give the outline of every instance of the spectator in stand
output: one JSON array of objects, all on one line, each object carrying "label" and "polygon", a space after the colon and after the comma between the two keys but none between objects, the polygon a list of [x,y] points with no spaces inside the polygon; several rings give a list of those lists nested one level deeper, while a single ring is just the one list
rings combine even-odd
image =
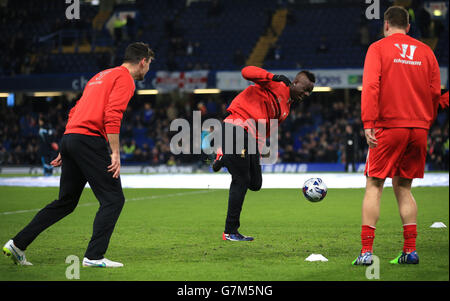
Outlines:
[{"label": "spectator in stand", "polygon": [[346,125],[345,130],[345,151],[346,157],[345,170],[348,172],[356,172],[355,157],[356,149],[356,139],[351,125]]},{"label": "spectator in stand", "polygon": [[234,63],[236,67],[241,68],[244,66],[245,62],[245,56],[243,54],[241,49],[237,49],[235,53],[234,52],[233,63]]},{"label": "spectator in stand", "polygon": [[186,55],[189,56],[195,55],[194,54],[194,43],[191,41],[190,40],[187,44],[186,49]]},{"label": "spectator in stand", "polygon": [[317,45],[316,53],[319,54],[327,53],[329,49],[329,46],[327,40],[325,36],[321,36],[320,41],[318,47]]},{"label": "spectator in stand", "polygon": [[39,157],[42,163],[43,168],[44,176],[51,176],[53,172],[53,167],[50,163],[56,156],[59,149],[58,145],[55,141],[54,134],[54,130],[50,126],[48,119],[44,116],[40,116],[39,121]]},{"label": "spectator in stand", "polygon": [[142,114],[142,120],[145,126],[150,126],[148,125],[152,124],[154,117],[154,111],[152,108],[151,104],[147,102],[147,103],[144,104],[144,108]]},{"label": "spectator in stand", "polygon": [[206,107],[203,102],[199,102],[197,106],[197,109],[201,112],[201,116],[204,117],[208,114],[207,108]]},{"label": "spectator in stand", "polygon": [[208,11],[208,15],[212,17],[216,17],[220,15],[222,11],[222,7],[220,1],[218,0],[212,0],[211,3],[211,5]]},{"label": "spectator in stand", "polygon": [[[359,31],[359,44],[363,47],[363,51],[365,51],[366,52],[368,47],[370,43],[370,35],[369,28],[367,22],[363,22],[360,26]],[[366,18],[365,20],[367,21]]]},{"label": "spectator in stand", "polygon": [[122,147],[123,152],[123,156],[124,160],[133,160],[133,157],[136,150],[136,142],[133,140],[129,141],[127,141]]},{"label": "spectator in stand", "polygon": [[117,13],[115,17],[114,24],[114,37],[115,41],[114,42],[116,46],[120,44],[122,42],[123,34],[123,29],[126,24],[127,20],[123,17],[120,17],[119,13]]},{"label": "spectator in stand", "polygon": [[282,52],[281,45],[277,44],[275,47],[274,52],[274,59],[278,61],[282,59]]},{"label": "spectator in stand", "polygon": [[168,120],[172,120],[171,121],[177,118],[178,114],[178,111],[174,102],[171,102],[168,108],[167,109],[167,116]]},{"label": "spectator in stand", "polygon": [[136,25],[135,18],[131,15],[127,15],[126,20],[126,25],[127,37],[132,43],[135,39],[136,35]]}]

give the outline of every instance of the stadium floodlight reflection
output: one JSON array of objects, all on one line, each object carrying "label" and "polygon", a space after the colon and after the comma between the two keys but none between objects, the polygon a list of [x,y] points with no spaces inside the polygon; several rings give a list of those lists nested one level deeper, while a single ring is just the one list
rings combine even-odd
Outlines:
[{"label": "stadium floodlight reflection", "polygon": [[438,9],[437,9],[433,11],[434,16],[438,16],[438,17],[442,16],[442,11]]},{"label": "stadium floodlight reflection", "polygon": [[196,94],[218,94],[222,91],[219,89],[194,89],[193,93]]},{"label": "stadium floodlight reflection", "polygon": [[140,95],[156,95],[160,92],[156,89],[140,89],[142,90],[137,90],[137,94]]},{"label": "stadium floodlight reflection", "polygon": [[313,90],[313,92],[331,92],[333,89],[330,87],[314,87]]},{"label": "stadium floodlight reflection", "polygon": [[34,92],[33,95],[35,97],[54,97],[61,96],[64,94],[61,92]]}]

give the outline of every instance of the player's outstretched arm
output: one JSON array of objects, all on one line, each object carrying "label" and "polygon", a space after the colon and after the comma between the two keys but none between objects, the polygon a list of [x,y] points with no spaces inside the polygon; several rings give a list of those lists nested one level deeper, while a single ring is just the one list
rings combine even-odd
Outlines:
[{"label": "player's outstretched arm", "polygon": [[261,68],[254,66],[248,66],[244,68],[243,68],[241,72],[242,76],[246,79],[255,83],[262,85],[266,84],[271,81],[274,75],[274,74],[271,73]]},{"label": "player's outstretched arm", "polygon": [[272,81],[281,82],[282,82],[287,86],[291,85],[291,81],[286,76],[282,75],[276,75],[261,68],[254,66],[248,66],[244,68],[243,68],[241,72],[243,77],[246,79],[261,85],[263,86],[267,84]]}]

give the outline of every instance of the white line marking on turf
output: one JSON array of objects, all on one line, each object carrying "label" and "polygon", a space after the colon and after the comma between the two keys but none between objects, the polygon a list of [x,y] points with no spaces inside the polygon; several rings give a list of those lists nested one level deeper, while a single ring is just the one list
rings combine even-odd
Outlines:
[{"label": "white line marking on turf", "polygon": [[[144,200],[157,199],[169,197],[173,197],[184,196],[194,194],[201,194],[214,192],[217,190],[202,190],[200,191],[184,192],[169,194],[161,195],[157,195],[142,197],[127,199],[125,199],[125,202],[128,202]],[[34,209],[22,210],[7,212],[0,212],[0,215],[9,215],[16,214],[33,212],[37,212],[41,210],[42,208],[38,209]],[[89,203],[80,204],[76,207],[83,207],[95,205],[99,205],[99,203],[97,202],[93,202]]]}]

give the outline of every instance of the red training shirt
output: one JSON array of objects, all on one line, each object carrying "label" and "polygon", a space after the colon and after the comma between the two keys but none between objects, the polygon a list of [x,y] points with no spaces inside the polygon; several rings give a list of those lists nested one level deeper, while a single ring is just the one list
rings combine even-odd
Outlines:
[{"label": "red training shirt", "polygon": [[133,79],[127,68],[121,66],[105,70],[92,77],[86,85],[82,95],[75,106],[71,109],[66,127],[65,134],[74,133],[95,136],[101,136],[108,140],[107,134],[116,134],[120,133],[120,127],[122,118],[129,101],[134,94],[135,84]]},{"label": "red training shirt", "polygon": [[361,103],[361,117],[365,129],[379,127],[411,127],[429,129],[436,116],[441,90],[440,69],[434,54],[429,46],[405,34],[396,33],[371,44],[366,55],[364,67]]},{"label": "red training shirt", "polygon": [[[290,96],[289,88],[282,82],[278,82],[272,81],[273,74],[261,68],[253,66],[246,66],[241,72],[244,78],[256,84],[248,87],[236,96],[231,103],[227,110],[230,114],[224,121],[236,125],[243,127],[255,138],[257,139],[260,146],[265,142],[265,138],[270,137],[270,120],[274,119],[281,123],[287,118],[290,110],[290,104],[289,100]],[[266,133],[258,133],[257,122],[265,124]]]}]

